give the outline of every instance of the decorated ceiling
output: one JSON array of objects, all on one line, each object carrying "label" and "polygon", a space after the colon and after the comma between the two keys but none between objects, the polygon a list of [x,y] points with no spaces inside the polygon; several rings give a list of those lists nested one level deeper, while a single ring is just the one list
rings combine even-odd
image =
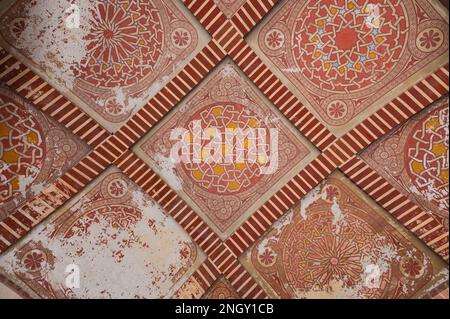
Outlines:
[{"label": "decorated ceiling", "polygon": [[0,298],[202,298],[225,299],[254,298],[448,298],[449,222],[449,65],[448,4],[435,0],[89,0],[52,0],[46,1],[0,0]]}]

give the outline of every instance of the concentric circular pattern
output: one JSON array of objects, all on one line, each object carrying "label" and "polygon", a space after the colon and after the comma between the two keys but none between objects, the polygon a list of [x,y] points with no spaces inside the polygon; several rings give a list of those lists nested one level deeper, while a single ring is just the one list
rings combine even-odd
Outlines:
[{"label": "concentric circular pattern", "polygon": [[432,27],[426,29],[419,33],[419,34],[416,40],[416,44],[419,49],[420,50],[427,53],[434,51],[442,45],[444,41],[444,36],[442,32],[442,31],[437,28]]},{"label": "concentric circular pattern", "polygon": [[[367,88],[388,75],[401,57],[407,41],[407,23],[405,19],[405,9],[402,1],[377,1],[375,5],[370,5],[364,0],[348,1],[344,0],[324,1],[317,1],[312,5],[305,5],[298,14],[293,35],[292,51],[294,60],[303,75],[317,87],[334,93],[354,91]],[[276,45],[279,41],[272,40],[272,46]],[[266,45],[270,48],[270,42]]]},{"label": "concentric circular pattern", "polygon": [[124,87],[138,83],[144,77],[154,70],[162,54],[164,35],[163,27],[160,15],[152,1],[133,1],[131,2],[118,2],[98,3],[97,10],[93,15],[96,19],[91,21],[92,28],[86,39],[89,43],[87,47],[87,56],[82,62],[81,68],[74,71],[79,77],[94,86],[103,88]]},{"label": "concentric circular pattern", "polygon": [[124,196],[126,194],[128,187],[126,183],[123,179],[119,178],[117,178],[110,181],[107,186],[107,191],[110,196],[114,198],[120,198]]},{"label": "concentric circular pattern", "polygon": [[329,103],[326,109],[327,114],[330,118],[338,120],[343,118],[347,115],[348,111],[348,107],[344,101],[336,100]]},{"label": "concentric circular pattern", "polygon": [[412,279],[416,279],[422,277],[425,271],[425,268],[422,261],[420,261],[417,257],[413,256],[404,256],[400,261],[400,270],[403,275],[407,277]]},{"label": "concentric circular pattern", "polygon": [[47,256],[44,251],[43,251],[39,249],[32,249],[28,251],[22,256],[21,263],[26,270],[32,273],[40,272],[47,264],[48,260]]},{"label": "concentric circular pattern", "polygon": [[273,29],[265,35],[265,42],[267,47],[273,50],[279,49],[284,45],[285,41],[285,37],[283,32],[277,29]]},{"label": "concentric circular pattern", "polygon": [[46,152],[46,144],[42,127],[34,116],[27,111],[24,105],[20,105],[15,101],[7,96],[0,94],[0,180],[0,204],[4,203],[18,194],[26,192],[29,187],[41,171]]},{"label": "concentric circular pattern", "polygon": [[[369,261],[377,249],[377,245],[381,246],[379,234],[363,220],[351,213],[346,214],[345,220],[347,224],[341,228],[338,235],[334,232],[333,215],[327,211],[319,211],[310,214],[306,220],[301,219],[287,231],[280,259],[282,276],[293,291],[308,291],[312,289],[327,290],[333,281],[342,282],[345,287],[351,289],[360,284],[365,271],[361,261],[366,257]],[[389,278],[390,274],[386,272],[380,278],[379,289],[364,289],[363,293],[365,298],[375,298],[381,296]],[[389,239],[384,237],[384,245],[389,243]]]},{"label": "concentric circular pattern", "polygon": [[188,47],[192,40],[191,35],[187,29],[180,27],[173,30],[171,35],[171,39],[174,46],[179,49],[184,49]]},{"label": "concentric circular pattern", "polygon": [[444,104],[419,121],[410,133],[406,140],[405,147],[405,166],[413,184],[419,193],[428,201],[436,203],[439,207],[445,210],[449,209],[449,164],[448,160],[449,156],[449,133],[448,129],[449,121],[449,115],[448,104]]},{"label": "concentric circular pattern", "polygon": [[[249,149],[255,146],[257,142],[256,138],[252,139],[248,136],[243,142],[245,160],[241,162],[225,163],[207,163],[204,159],[214,152],[206,151],[204,147],[210,142],[202,141],[202,163],[186,163],[182,162],[182,167],[185,171],[195,182],[198,185],[209,192],[223,195],[238,193],[244,191],[256,183],[262,177],[260,168],[268,164],[269,159],[263,156],[258,155],[255,163],[248,162],[248,153]],[[237,142],[230,145],[226,144],[224,135],[225,129],[249,129],[264,128],[268,133],[268,128],[250,111],[242,105],[237,103],[228,102],[223,104],[217,103],[203,108],[193,115],[188,122],[192,124],[195,121],[200,121],[203,131],[207,133],[208,129],[217,128],[222,135],[222,139],[223,143],[219,146],[222,150],[222,156],[229,152],[235,154],[238,150],[234,147],[238,147]],[[269,133],[266,134],[266,145],[257,145],[269,151]],[[188,142],[192,142],[192,135],[190,135]],[[192,133],[192,127],[188,127]]]}]

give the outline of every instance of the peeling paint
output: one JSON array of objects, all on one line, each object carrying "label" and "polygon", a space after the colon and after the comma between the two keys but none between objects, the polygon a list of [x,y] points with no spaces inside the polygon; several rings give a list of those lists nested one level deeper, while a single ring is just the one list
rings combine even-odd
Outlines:
[{"label": "peeling paint", "polygon": [[176,168],[175,164],[170,157],[166,157],[161,154],[155,154],[154,158],[159,171],[160,176],[164,179],[171,188],[176,191],[182,190],[183,186],[183,180],[177,175]]},{"label": "peeling paint", "polygon": [[18,48],[23,50],[29,54],[34,62],[47,70],[47,75],[54,81],[61,84],[67,90],[73,89],[75,79],[74,70],[79,67],[87,52],[86,48],[89,43],[85,38],[89,32],[90,20],[92,20],[95,8],[93,0],[77,2],[80,16],[80,28],[70,28],[65,27],[65,21],[68,15],[66,11],[71,5],[73,1],[65,0],[50,0],[43,2],[31,2],[25,6],[24,16],[28,16],[27,24],[15,44]]}]

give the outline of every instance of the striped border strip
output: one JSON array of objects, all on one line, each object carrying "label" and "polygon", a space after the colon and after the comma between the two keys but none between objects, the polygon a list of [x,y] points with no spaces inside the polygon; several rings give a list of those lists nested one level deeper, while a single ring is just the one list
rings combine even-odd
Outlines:
[{"label": "striped border strip", "polygon": [[245,35],[278,3],[278,0],[267,0],[263,1],[259,0],[247,0],[241,7],[234,15],[231,20],[240,32],[241,34]]},{"label": "striped border strip", "polygon": [[93,151],[76,165],[73,167],[46,189],[23,205],[14,212],[0,222],[0,253],[4,252],[5,250],[24,236],[34,227],[81,190],[101,173],[110,164],[98,151]]},{"label": "striped border strip", "polygon": [[146,193],[158,203],[167,214],[174,218],[177,223],[187,232],[198,246],[208,255],[221,241],[219,238],[199,216],[191,209],[187,203],[183,200],[144,162],[131,151],[127,150],[114,164],[121,170]]},{"label": "striped border strip", "polygon": [[116,138],[127,148],[132,145],[148,132],[148,130],[158,122],[185,96],[223,59],[225,54],[213,39],[209,44],[198,53],[189,64],[188,64],[163,88],[143,107],[115,133]]},{"label": "striped border strip", "polygon": [[[286,117],[299,131],[319,149],[323,150],[334,142],[336,138],[298,99],[272,72],[263,62],[242,38],[239,43],[233,47],[227,45],[225,48],[233,60],[241,69],[253,82],[259,89]],[[219,38],[217,43],[221,44]]]},{"label": "striped border strip", "polygon": [[[174,295],[172,298],[188,298],[186,297],[195,298],[201,298],[216,281],[220,277],[220,273],[214,265],[209,259],[206,259],[188,279],[183,284]],[[197,290],[200,289],[200,291]]]},{"label": "striped border strip", "polygon": [[394,217],[403,225],[413,233],[446,261],[449,259],[449,233],[439,221],[432,215],[424,211],[413,203],[406,197],[398,191],[374,170],[361,159],[355,156],[355,157],[342,166],[341,169],[347,177],[367,194]]},{"label": "striped border strip", "polygon": [[240,296],[245,299],[267,299],[268,297],[266,293],[260,285],[256,281],[251,275],[241,264],[237,259],[234,259],[232,263],[223,273],[227,279],[239,295]]},{"label": "striped border strip", "polygon": [[[226,271],[233,265],[238,262],[229,249],[224,245],[220,239],[201,218],[201,217],[192,210],[185,201],[180,198],[169,186],[138,157],[131,151],[126,151],[115,163],[118,168],[122,170],[131,180],[141,187],[142,190],[148,194],[189,234],[194,241],[208,256],[212,262],[215,268],[226,275]],[[240,280],[235,280],[233,285],[238,293],[244,298],[262,298],[263,290],[249,274],[245,275],[241,272],[246,271],[243,267],[232,273],[240,274],[239,278],[245,278],[245,282]]]},{"label": "striped border strip", "polygon": [[[211,34],[218,44],[224,51],[228,53],[233,60],[241,69],[255,84],[259,89],[292,123],[299,131],[317,147],[321,150],[323,150],[334,142],[336,138],[289,90],[270,70],[256,54],[246,42],[243,38],[243,34],[220,10],[211,0],[204,1],[196,0],[185,0],[185,4],[200,21]],[[253,1],[248,1],[242,8],[244,13],[246,6]],[[214,15],[218,11],[219,15]],[[213,16],[215,20],[211,20]]]},{"label": "striped border strip", "polygon": [[447,283],[443,283],[437,287],[435,288],[427,294],[423,296],[420,297],[423,299],[449,299],[449,286],[448,281]]},{"label": "striped border strip", "polygon": [[344,152],[351,156],[359,152],[399,124],[407,120],[444,95],[448,93],[449,89],[449,65],[448,63],[401,94],[385,106],[363,121],[339,140],[339,147],[341,152]]},{"label": "striped border strip", "polygon": [[227,17],[220,9],[213,0],[182,0],[185,5],[197,19],[213,38],[218,29],[224,25],[229,23]]},{"label": "striped border strip", "polygon": [[75,134],[92,147],[96,147],[106,138],[111,135],[105,129],[78,107],[66,98],[54,88],[4,49],[0,47],[0,80],[14,90],[19,94],[29,100],[34,106],[48,114]]},{"label": "striped border strip", "polygon": [[220,243],[211,253],[209,257],[221,272],[229,281],[236,291],[242,298],[249,299],[260,299],[268,297],[262,288],[254,279],[251,275],[240,263],[230,250],[224,243]]},{"label": "striped border strip", "polygon": [[235,257],[239,256],[259,238],[277,220],[296,204],[299,200],[324,179],[332,173],[337,167],[343,163],[343,159],[337,158],[328,150],[321,154],[309,164],[299,173],[295,176],[284,186],[267,201],[253,214],[226,240],[225,244]]}]

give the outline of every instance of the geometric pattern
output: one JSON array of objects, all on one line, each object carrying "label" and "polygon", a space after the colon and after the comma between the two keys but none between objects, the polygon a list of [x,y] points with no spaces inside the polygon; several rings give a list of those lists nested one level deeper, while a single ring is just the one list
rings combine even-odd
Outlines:
[{"label": "geometric pattern", "polygon": [[47,187],[90,152],[89,147],[50,117],[37,110],[17,95],[7,88],[0,87],[0,180],[2,181],[0,189],[0,220],[2,220],[18,207]]},{"label": "geometric pattern", "polygon": [[59,0],[51,4],[30,3],[26,1],[17,1],[3,14],[0,32],[7,44],[20,52],[32,64],[39,68],[62,90],[73,94],[87,111],[92,110],[102,118],[112,129],[120,127],[115,123],[122,123],[146,102],[167,80],[178,66],[197,49],[200,42],[198,32],[173,1],[115,1],[111,2],[89,1],[75,8],[80,14],[79,27],[68,28],[67,11],[72,2],[65,0]]},{"label": "geometric pattern", "polygon": [[[18,284],[31,294],[46,298],[157,298],[170,297],[178,282],[200,258],[197,248],[184,230],[169,217],[165,216],[159,207],[123,174],[119,172],[110,172],[96,183],[87,194],[66,209],[52,216],[51,220],[42,224],[31,233],[28,241],[24,242],[5,254],[0,263],[0,269],[11,278],[16,276]],[[64,286],[64,268],[70,264],[80,265],[82,289],[68,288]],[[117,282],[106,280],[110,275],[119,278],[119,274],[128,271],[131,266],[136,277]],[[102,269],[108,271],[101,276]]]},{"label": "geometric pattern", "polygon": [[425,210],[430,211],[439,218],[448,230],[448,196],[449,192],[448,175],[448,154],[449,150],[448,143],[448,96],[434,103],[426,110],[410,120],[402,126],[374,144],[361,153],[362,158],[393,185],[414,202]]},{"label": "geometric pattern", "polygon": [[[137,146],[136,152],[143,158],[147,158],[151,167],[166,179],[167,183],[177,184],[179,194],[186,194],[186,200],[197,206],[218,229],[219,233],[226,234],[233,230],[231,226],[243,218],[250,207],[268,192],[270,193],[271,186],[284,177],[294,167],[304,167],[312,157],[313,153],[307,148],[305,139],[301,139],[290,130],[246,81],[234,65],[231,63],[222,65],[210,75],[200,85],[179,107],[179,112],[168,115],[156,130],[143,138],[142,143]],[[252,146],[267,149],[267,157],[262,158],[262,153],[253,163],[244,155],[244,160],[238,163],[214,162],[210,163],[203,161],[199,164],[193,162],[194,148],[190,149],[186,155],[190,161],[185,160],[173,167],[173,174],[168,168],[170,164],[171,151],[178,141],[172,138],[172,131],[178,128],[189,129],[189,134],[182,138],[191,142],[195,133],[194,122],[198,120],[204,133],[214,128],[225,134],[226,129],[240,130],[253,129],[263,129],[266,133],[266,138],[262,143],[254,136],[248,135],[241,147],[237,142],[227,145],[223,134],[219,145],[222,149],[229,148],[230,153],[236,153],[240,150],[250,153]],[[269,129],[277,129],[277,164],[270,152],[273,147]],[[207,156],[207,141],[203,141],[201,154],[202,158]],[[273,173],[267,174],[262,173],[262,168],[276,166]]]},{"label": "geometric pattern", "polygon": [[275,65],[279,74],[287,78],[305,99],[313,112],[322,119],[334,133],[341,135],[359,123],[364,117],[382,106],[378,100],[393,90],[403,81],[416,81],[422,69],[434,60],[445,61],[448,57],[448,29],[444,9],[435,5],[433,1],[405,1],[391,0],[379,1],[375,4],[364,1],[352,1],[337,0],[300,2],[288,1],[257,30],[251,43],[269,61]]},{"label": "geometric pattern", "polygon": [[217,6],[218,6],[223,13],[228,17],[230,17],[234,15],[238,9],[239,9],[245,4],[245,0],[225,0],[221,1],[216,1]]},{"label": "geometric pattern", "polygon": [[222,278],[217,281],[216,282],[205,295],[204,298],[209,299],[239,299],[239,297],[234,290],[232,286],[228,283],[226,279]]},{"label": "geometric pattern", "polygon": [[346,186],[347,182],[341,174],[335,174],[305,197],[293,210],[282,217],[265,236],[259,239],[249,251],[247,258],[251,266],[273,290],[276,296],[284,298],[306,298],[310,297],[339,298],[411,298],[426,287],[433,285],[433,275],[443,269],[444,263],[431,254],[422,251],[420,246],[408,241],[399,229],[395,229],[380,210],[370,206],[360,196],[354,185]]},{"label": "geometric pattern", "polygon": [[[58,246],[62,241],[48,233],[57,219],[63,224],[66,217],[83,215],[83,202],[91,206],[90,216],[107,216],[120,221],[98,233],[101,242],[82,246],[98,249],[104,240],[111,242],[123,235],[127,241],[132,240],[133,221],[121,229],[123,215],[130,221],[142,210],[139,205],[151,202],[151,213],[165,219],[162,228],[172,248],[164,247],[173,262],[161,266],[162,258],[149,259],[147,265],[155,271],[180,270],[150,288],[135,280],[134,269],[140,269],[141,276],[152,276],[140,262],[132,262],[132,269],[115,264],[122,254],[107,256],[113,272],[119,270],[125,285],[141,286],[140,295],[130,296],[129,291],[109,286],[96,269],[74,295],[100,294],[104,296],[195,298],[213,296],[217,287],[220,298],[228,296],[225,290],[242,298],[354,296],[358,297],[415,298],[448,298],[448,228],[439,212],[424,206],[360,157],[364,150],[418,114],[417,123],[429,112],[429,106],[449,93],[448,55],[440,50],[448,46],[446,10],[436,1],[382,1],[381,12],[403,12],[406,18],[395,20],[390,16],[381,16],[381,25],[387,17],[394,24],[407,23],[404,52],[414,50],[419,54],[402,69],[387,93],[372,93],[375,102],[361,112],[355,122],[340,131],[336,130],[318,113],[306,96],[307,90],[299,85],[293,87],[291,80],[266,59],[255,42],[255,35],[284,8],[302,6],[294,1],[283,2],[247,0],[232,14],[225,15],[213,0],[170,1],[197,33],[197,48],[161,83],[150,89],[151,93],[123,122],[112,124],[94,112],[69,88],[60,83],[71,79],[73,63],[56,63],[58,55],[44,55],[32,63],[25,53],[8,45],[5,33],[20,33],[23,26],[36,24],[27,30],[42,32],[42,26],[57,38],[70,27],[57,28],[62,20],[72,27],[76,19],[66,21],[69,2],[58,0],[54,10],[43,10],[37,19],[25,18],[10,24],[2,14],[0,61],[0,81],[37,109],[84,141],[92,150],[51,183],[8,214],[0,223],[1,296],[38,298],[56,290],[61,297],[65,288],[50,290],[46,282],[58,287],[58,282],[45,265],[49,262],[57,265],[68,252],[71,257],[84,251],[71,251],[69,245],[45,255],[25,245],[34,241]],[[307,147],[312,157],[305,166],[294,167],[273,186],[273,191],[261,197],[226,234],[221,233],[201,211],[164,174],[151,168],[135,146],[146,134],[158,132],[163,118],[179,111],[184,98],[203,84],[203,79],[228,60],[256,92],[270,102],[289,129],[308,140],[316,149]],[[370,250],[361,245],[349,259],[332,257],[338,246],[323,246],[320,254],[313,254],[302,233],[293,233],[295,240],[284,241],[290,227],[323,227],[324,243],[337,242],[348,245],[366,242]],[[70,31],[73,36],[66,44],[75,50],[63,50],[75,54],[65,62],[81,61],[84,54],[78,55],[81,41],[88,33],[90,26],[102,26],[96,20],[84,21],[79,29]],[[303,255],[290,254],[282,263],[264,250],[259,258],[274,266],[265,267],[258,260],[259,251],[252,249],[267,238],[266,247],[278,251],[286,243],[294,252],[301,251]],[[415,123],[407,150],[419,150],[439,144],[439,139],[417,140],[419,136],[435,135]],[[413,154],[430,168],[421,178],[438,178],[435,164],[441,161],[439,146],[432,155]],[[329,183],[337,185],[348,201],[343,202],[337,197],[330,204],[320,190]],[[143,23],[151,23],[155,37],[160,24],[153,11],[145,10]],[[79,3],[80,20],[89,16],[98,2]],[[361,6],[361,1],[337,1],[326,7],[344,7],[351,11]],[[110,174],[119,174],[125,182],[105,182],[110,192],[92,186],[101,185]],[[351,44],[352,31],[341,26],[343,33],[331,40]],[[123,202],[119,197],[125,185],[141,194]],[[198,249],[195,261],[179,249],[187,242]],[[22,41],[23,50],[32,50],[35,55],[49,50],[35,50],[32,46],[41,41]],[[315,10],[326,1],[309,0],[307,10]],[[151,221],[140,234],[145,238],[152,236]],[[320,287],[307,286],[311,276],[317,276]],[[134,256],[134,246],[123,250],[125,259]],[[353,270],[364,269],[363,285]],[[125,1],[107,1],[122,10]],[[384,51],[386,62],[396,48]],[[96,282],[107,289],[99,291],[90,284]],[[107,44],[118,39],[106,32]],[[25,264],[32,268],[22,281]],[[342,114],[341,107],[335,104],[333,113]],[[149,4],[159,9],[161,3],[156,0]],[[380,69],[389,75],[399,70]],[[278,45],[279,37],[271,37],[271,42]],[[368,22],[376,26],[378,20],[372,17]],[[407,72],[418,65],[418,70],[412,75]],[[418,191],[421,184],[411,179]],[[288,220],[294,211],[297,219]],[[46,5],[37,4],[37,12]],[[153,240],[154,248],[162,243]],[[274,233],[273,241],[266,235]],[[348,51],[343,56],[352,58]],[[99,218],[99,223],[109,221]],[[387,46],[382,40],[378,45]]]}]

